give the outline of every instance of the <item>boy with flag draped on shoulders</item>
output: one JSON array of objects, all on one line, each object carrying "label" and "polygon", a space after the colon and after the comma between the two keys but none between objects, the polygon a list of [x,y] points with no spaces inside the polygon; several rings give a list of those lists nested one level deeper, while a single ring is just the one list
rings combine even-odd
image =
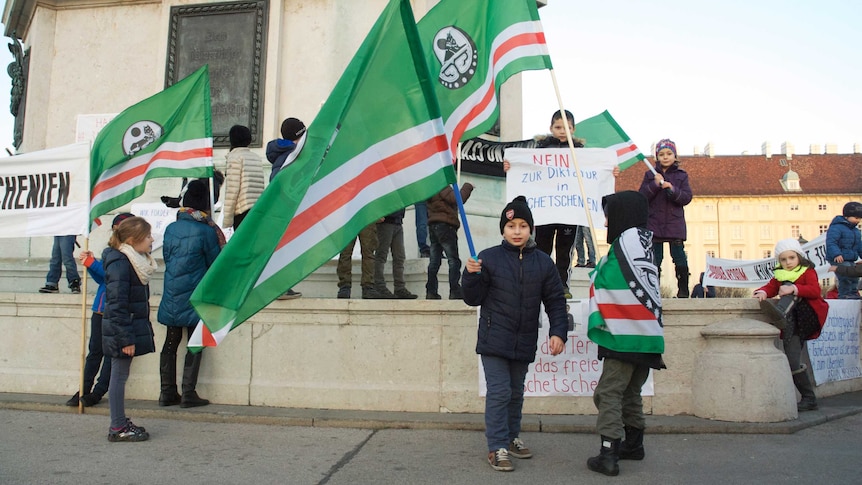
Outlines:
[{"label": "boy with flag draped on shoulders", "polygon": [[647,229],[649,207],[646,197],[636,191],[625,191],[603,197],[602,204],[606,216],[607,240],[611,245],[607,255],[602,257],[591,277],[588,338],[598,345],[598,358],[603,360],[603,370],[594,394],[594,402],[598,410],[597,430],[601,436],[600,455],[588,459],[588,469],[611,476],[619,474],[618,459],[644,459],[643,436],[645,424],[641,394],[642,387],[652,369],[666,368],[661,355],[664,349],[662,314],[657,271],[652,244],[652,232]]}]

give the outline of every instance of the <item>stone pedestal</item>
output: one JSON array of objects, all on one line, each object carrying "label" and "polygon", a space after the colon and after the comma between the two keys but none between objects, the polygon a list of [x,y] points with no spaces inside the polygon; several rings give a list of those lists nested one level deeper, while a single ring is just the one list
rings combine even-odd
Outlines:
[{"label": "stone pedestal", "polygon": [[693,412],[697,417],[736,422],[779,422],[797,418],[796,395],[786,357],[774,344],[780,331],[768,324],[750,319],[739,318],[720,322],[705,327],[701,333],[705,340],[705,348],[695,361],[692,386]]}]

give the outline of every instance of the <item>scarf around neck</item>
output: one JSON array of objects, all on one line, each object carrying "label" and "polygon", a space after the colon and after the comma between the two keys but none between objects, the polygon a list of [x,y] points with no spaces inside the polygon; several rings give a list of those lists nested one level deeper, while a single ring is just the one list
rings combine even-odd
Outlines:
[{"label": "scarf around neck", "polygon": [[774,275],[775,279],[781,282],[790,282],[795,283],[809,267],[798,264],[794,269],[790,270],[786,270],[780,267],[774,270]]},{"label": "scarf around neck", "polygon": [[147,285],[152,275],[158,267],[156,262],[149,253],[143,254],[139,253],[131,246],[123,242],[118,249],[121,252],[126,255],[142,284]]},{"label": "scarf around neck", "polygon": [[182,207],[179,211],[190,215],[195,221],[207,224],[215,230],[217,236],[219,247],[223,248],[226,243],[226,239],[223,232],[219,226],[208,216],[206,212],[195,209],[194,208]]}]

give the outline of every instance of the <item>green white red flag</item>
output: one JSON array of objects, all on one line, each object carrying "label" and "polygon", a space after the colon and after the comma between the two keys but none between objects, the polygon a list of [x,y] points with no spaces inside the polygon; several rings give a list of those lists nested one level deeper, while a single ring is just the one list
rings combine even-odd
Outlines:
[{"label": "green white red flag", "polygon": [[442,0],[417,23],[430,71],[436,77],[435,88],[453,157],[457,154],[457,145],[463,139],[473,138],[486,132],[493,126],[499,115],[499,87],[512,75],[527,70],[552,69],[546,43],[535,0]]},{"label": "green white red flag", "polygon": [[100,131],[94,142],[90,157],[90,221],[130,202],[144,192],[147,179],[166,177],[213,177],[211,109],[208,70],[205,66],[163,91],[128,108],[118,115]]},{"label": "green white red flag", "polygon": [[192,350],[217,345],[235,328],[341,251],[365,226],[393,212],[431,196],[456,179],[443,126],[409,0],[391,0],[368,34],[296,148],[300,154],[274,178],[190,298],[203,323],[198,325],[188,345]]},{"label": "green white red flag", "polygon": [[577,123],[576,136],[584,140],[585,148],[611,148],[617,153],[617,165],[623,170],[645,159],[644,155],[614,119],[607,110],[597,115]]},{"label": "green white red flag", "polygon": [[630,228],[622,233],[612,244],[607,255],[601,258],[591,276],[588,325],[588,338],[599,345],[618,352],[663,353],[664,349],[661,300],[657,282],[652,282],[648,279],[658,274],[656,266],[651,260],[651,237],[642,237],[638,228]]}]

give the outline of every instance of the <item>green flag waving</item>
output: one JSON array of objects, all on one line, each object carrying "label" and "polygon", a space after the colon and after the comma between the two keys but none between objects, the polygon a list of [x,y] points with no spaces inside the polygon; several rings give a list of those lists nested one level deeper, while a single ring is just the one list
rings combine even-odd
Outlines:
[{"label": "green flag waving", "polygon": [[577,137],[584,139],[585,148],[611,148],[617,153],[617,165],[623,170],[645,159],[644,155],[617,123],[607,110],[599,114],[577,123]]},{"label": "green flag waving", "polygon": [[90,188],[90,221],[127,203],[144,193],[147,179],[163,177],[211,177],[213,173],[211,111],[208,66],[203,67],[165,90],[126,109],[103,128],[95,139],[91,153]]},{"label": "green flag waving", "polygon": [[388,214],[433,195],[455,178],[441,119],[408,0],[391,0],[357,51],[296,149],[301,150],[294,161],[277,174],[190,298],[205,325],[198,325],[189,347],[215,346],[233,329],[341,251],[365,226]]}]

